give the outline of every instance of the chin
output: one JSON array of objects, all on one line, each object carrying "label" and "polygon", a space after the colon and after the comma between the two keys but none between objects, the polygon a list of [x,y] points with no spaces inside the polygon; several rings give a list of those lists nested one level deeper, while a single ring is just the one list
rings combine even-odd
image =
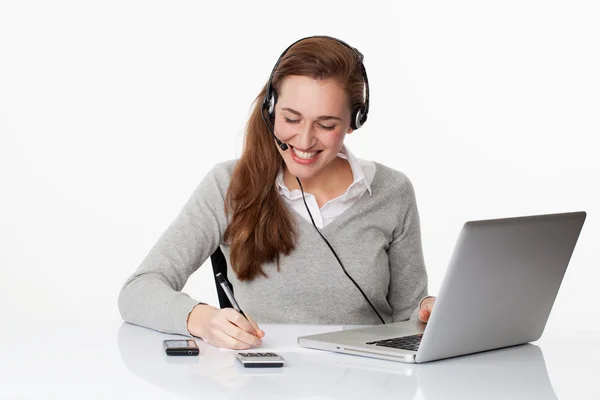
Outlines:
[{"label": "chin", "polygon": [[309,179],[316,175],[320,170],[320,166],[316,164],[307,166],[308,165],[301,165],[292,160],[285,160],[286,168],[293,176],[298,178],[302,180],[305,179]]},{"label": "chin", "polygon": [[286,164],[288,170],[293,176],[297,177],[302,180],[303,179],[308,179],[315,175],[316,171],[314,168],[298,165],[294,165],[293,162],[289,164]]}]

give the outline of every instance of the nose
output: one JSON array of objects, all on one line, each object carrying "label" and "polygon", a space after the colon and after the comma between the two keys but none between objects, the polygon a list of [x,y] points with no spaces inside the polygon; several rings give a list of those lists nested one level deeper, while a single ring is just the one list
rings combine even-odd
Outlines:
[{"label": "nose", "polygon": [[295,147],[301,150],[309,150],[316,145],[318,141],[315,134],[312,124],[304,124],[304,126],[299,128],[296,139],[294,148]]}]

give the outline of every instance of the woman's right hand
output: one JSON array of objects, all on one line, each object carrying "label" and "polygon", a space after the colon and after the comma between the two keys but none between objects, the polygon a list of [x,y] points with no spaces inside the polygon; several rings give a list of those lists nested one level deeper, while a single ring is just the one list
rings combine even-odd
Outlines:
[{"label": "woman's right hand", "polygon": [[188,317],[187,327],[189,332],[194,336],[201,338],[210,344],[219,347],[240,350],[260,346],[262,342],[261,338],[264,337],[264,333],[250,317],[247,319],[241,314],[231,308],[220,309],[204,304],[197,304]]}]

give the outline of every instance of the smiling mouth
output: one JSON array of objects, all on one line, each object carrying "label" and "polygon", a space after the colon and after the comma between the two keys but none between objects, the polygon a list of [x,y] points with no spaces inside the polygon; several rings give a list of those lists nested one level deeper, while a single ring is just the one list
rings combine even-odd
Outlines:
[{"label": "smiling mouth", "polygon": [[292,146],[290,146],[295,156],[299,158],[304,160],[308,160],[312,159],[318,155],[323,150],[319,150],[315,152],[306,152],[298,150]]}]

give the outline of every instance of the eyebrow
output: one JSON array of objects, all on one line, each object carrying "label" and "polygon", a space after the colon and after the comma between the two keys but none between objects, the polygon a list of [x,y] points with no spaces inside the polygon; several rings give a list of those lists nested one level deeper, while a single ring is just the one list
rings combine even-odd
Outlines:
[{"label": "eyebrow", "polygon": [[[341,121],[343,120],[339,117],[335,116],[330,116],[325,115],[315,118],[318,120],[324,120],[333,119]],[[292,113],[299,116],[301,116],[303,115],[299,112],[295,110],[288,107],[284,107],[281,109]]]}]

